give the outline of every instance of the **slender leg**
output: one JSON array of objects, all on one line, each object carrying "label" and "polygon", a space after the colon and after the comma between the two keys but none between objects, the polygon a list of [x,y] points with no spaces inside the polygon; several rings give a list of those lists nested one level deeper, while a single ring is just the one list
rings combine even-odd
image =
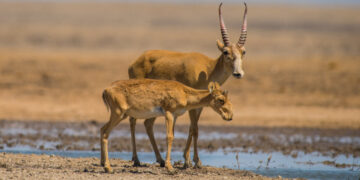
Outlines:
[{"label": "slender leg", "polygon": [[184,156],[185,160],[184,167],[185,168],[191,167],[190,154],[190,147],[192,138],[194,138],[194,157],[195,167],[199,168],[200,166],[201,168],[201,162],[198,156],[197,146],[198,132],[198,122],[200,115],[202,111],[202,107],[198,109],[190,110],[189,113],[190,118],[191,122],[189,130],[189,135],[187,141],[186,146],[184,150]]},{"label": "slender leg", "polygon": [[133,166],[140,166],[140,162],[137,155],[136,144],[135,139],[136,141],[135,133],[136,119],[132,117],[130,117],[130,124],[131,134],[132,150],[133,148],[132,161],[134,162]]},{"label": "slender leg", "polygon": [[174,118],[171,112],[167,111],[165,114],[166,120],[167,140],[167,152],[166,157],[165,166],[168,170],[170,172],[174,172],[174,170],[171,164],[171,152],[172,142],[174,137],[173,136],[173,126]]},{"label": "slender leg", "polygon": [[195,168],[201,168],[202,164],[199,158],[198,153],[197,147],[198,133],[198,122],[200,115],[201,111],[196,111],[198,112],[197,116],[198,115],[196,120],[194,124],[193,125],[193,137],[194,145],[193,143],[194,147],[194,155],[193,160],[195,163]]},{"label": "slender leg", "polygon": [[175,128],[174,130],[177,118],[177,116],[174,116],[173,127],[173,136],[176,137],[174,136],[175,130]]},{"label": "slender leg", "polygon": [[157,160],[158,164],[159,162],[161,167],[165,167],[165,162],[162,158],[157,146],[156,141],[154,137],[153,128],[154,122],[156,118],[149,118],[151,119],[146,119],[144,122],[145,128],[146,126],[146,131],[150,140],[151,143],[156,157],[156,162]]},{"label": "slender leg", "polygon": [[[193,127],[192,122],[191,122],[189,130],[188,138],[186,144],[184,151],[184,152],[183,156],[185,160],[183,168],[188,168],[192,166],[192,164],[190,158],[190,147],[192,140]],[[190,115],[190,112],[189,113]]]},{"label": "slender leg", "polygon": [[108,138],[111,131],[119,122],[125,118],[126,118],[126,115],[120,114],[122,115],[119,115],[113,112],[111,112],[110,118],[109,122],[104,125],[101,129],[100,135],[101,137],[101,160],[100,162],[103,167],[104,165],[105,171],[106,172],[111,173],[112,171],[112,167],[111,169],[110,164],[108,156]]}]

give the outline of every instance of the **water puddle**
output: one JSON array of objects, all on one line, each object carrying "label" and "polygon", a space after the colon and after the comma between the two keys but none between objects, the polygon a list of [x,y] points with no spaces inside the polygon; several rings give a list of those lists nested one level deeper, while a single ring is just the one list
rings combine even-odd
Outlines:
[{"label": "water puddle", "polygon": [[[300,177],[311,179],[360,179],[360,132],[352,129],[323,129],[301,128],[276,128],[254,127],[199,126],[198,148],[202,151],[199,154],[204,165],[237,169],[249,170],[267,176],[279,176],[291,178]],[[79,123],[62,123],[7,121],[3,119],[0,123],[0,152],[7,152],[32,154],[51,154],[69,157],[99,157],[99,130],[103,124],[95,122]],[[111,158],[131,159],[131,147],[129,125],[123,124],[115,128],[110,135],[109,142],[109,150]],[[149,140],[143,125],[137,125],[136,130],[136,141],[141,162],[153,163],[155,160]],[[178,125],[175,129],[175,138],[173,144],[173,152],[172,157],[173,161],[183,160],[181,151],[183,150],[188,134],[189,127]],[[166,130],[164,126],[156,125],[154,130],[159,149],[164,152],[166,148]]]}]

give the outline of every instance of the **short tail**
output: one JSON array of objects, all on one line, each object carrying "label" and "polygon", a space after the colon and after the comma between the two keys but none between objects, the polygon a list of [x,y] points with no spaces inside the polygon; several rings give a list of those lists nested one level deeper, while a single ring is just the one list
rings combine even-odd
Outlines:
[{"label": "short tail", "polygon": [[105,89],[102,94],[102,98],[107,110],[108,112],[110,107],[109,102],[109,95],[107,91]]}]

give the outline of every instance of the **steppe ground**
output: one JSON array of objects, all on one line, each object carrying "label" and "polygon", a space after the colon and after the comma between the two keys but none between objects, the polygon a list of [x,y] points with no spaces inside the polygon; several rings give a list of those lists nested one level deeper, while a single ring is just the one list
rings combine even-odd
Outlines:
[{"label": "steppe ground", "polygon": [[115,167],[115,172],[112,174],[104,173],[103,168],[99,166],[97,158],[67,158],[50,155],[35,155],[13,154],[0,153],[0,180],[11,179],[50,179],[54,180],[59,179],[72,179],[77,180],[82,179],[86,180],[93,179],[130,179],[197,179],[219,179],[242,180],[246,180],[255,179],[259,180],[282,179],[281,177],[274,178],[264,177],[248,171],[234,170],[222,168],[205,167],[201,169],[191,169],[181,170],[181,165],[174,165],[175,169],[179,172],[174,175],[167,173],[166,169],[153,164],[144,164],[142,168],[132,167],[132,162],[117,159],[112,161]]},{"label": "steppe ground", "polygon": [[[48,3],[0,2],[0,119],[59,121],[84,121],[95,120],[101,122],[107,121],[108,114],[101,100],[101,91],[114,80],[127,79],[127,68],[144,50],[155,49],[164,49],[188,52],[193,51],[200,52],[214,58],[220,55],[215,42],[220,36],[217,13],[218,4],[119,3],[107,2]],[[357,7],[347,7],[291,5],[273,5],[249,4],[247,54],[244,63],[245,77],[239,81],[231,77],[222,88],[229,90],[235,109],[234,121],[224,122],[210,110],[205,110],[199,123],[208,125],[277,126],[335,128],[360,128],[360,23],[360,14]],[[243,8],[242,4],[224,4],[223,8],[225,21],[232,41],[236,42],[239,38]],[[188,115],[179,118],[178,123],[188,124]]]}]

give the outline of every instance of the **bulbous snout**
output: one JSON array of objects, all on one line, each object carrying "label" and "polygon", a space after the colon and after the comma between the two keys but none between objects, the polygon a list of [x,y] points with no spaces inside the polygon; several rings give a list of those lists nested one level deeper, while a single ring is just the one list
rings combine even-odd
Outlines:
[{"label": "bulbous snout", "polygon": [[231,121],[233,118],[233,113],[230,113],[228,119],[228,121]]},{"label": "bulbous snout", "polygon": [[233,76],[238,79],[242,78],[243,76],[243,74],[239,73],[233,73]]},{"label": "bulbous snout", "polygon": [[223,119],[227,121],[231,121],[233,117],[233,114],[231,113],[224,113],[222,116]]},{"label": "bulbous snout", "polygon": [[233,72],[232,74],[235,78],[239,79],[245,76],[243,75],[245,74],[242,68],[242,61],[239,59],[237,59],[236,61],[235,59]]}]

